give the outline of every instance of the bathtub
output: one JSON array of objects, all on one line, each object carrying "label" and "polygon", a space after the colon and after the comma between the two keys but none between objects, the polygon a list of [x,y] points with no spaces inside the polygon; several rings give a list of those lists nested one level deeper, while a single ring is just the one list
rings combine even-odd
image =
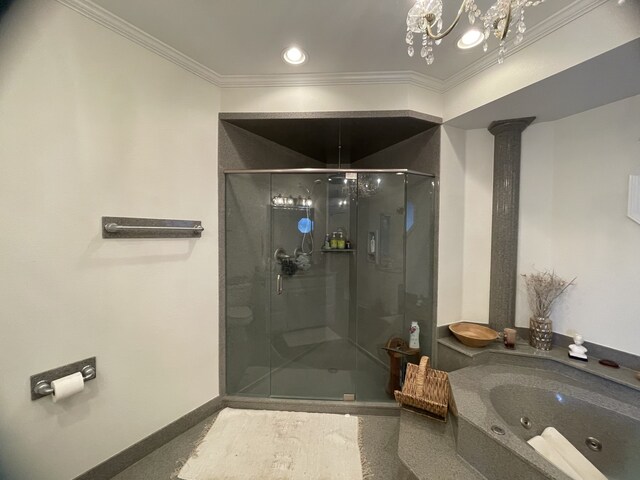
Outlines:
[{"label": "bathtub", "polygon": [[572,368],[542,359],[521,359],[519,364],[486,364],[465,368],[449,373],[454,403],[452,408],[457,429],[456,447],[459,454],[489,479],[569,479],[566,475],[537,454],[526,442],[549,426],[555,427],[610,480],[640,480],[640,392]]}]

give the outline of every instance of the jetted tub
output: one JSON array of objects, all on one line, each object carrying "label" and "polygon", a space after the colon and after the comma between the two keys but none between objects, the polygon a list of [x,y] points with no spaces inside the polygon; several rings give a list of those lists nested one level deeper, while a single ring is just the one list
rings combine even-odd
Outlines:
[{"label": "jetted tub", "polygon": [[640,480],[640,392],[578,370],[541,359],[528,359],[531,363],[542,368],[507,364],[486,364],[465,368],[449,373],[458,425],[457,447],[458,453],[488,478],[504,479],[569,478],[539,455],[526,441],[542,432],[546,427],[553,426],[563,435],[610,480]]}]

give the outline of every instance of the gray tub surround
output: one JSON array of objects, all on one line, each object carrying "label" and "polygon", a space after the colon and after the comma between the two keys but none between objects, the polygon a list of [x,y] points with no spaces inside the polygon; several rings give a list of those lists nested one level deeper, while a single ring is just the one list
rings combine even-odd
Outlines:
[{"label": "gray tub surround", "polygon": [[439,361],[438,368],[451,372],[465,367],[489,363],[506,363],[516,365],[532,366],[536,368],[544,368],[560,372],[565,375],[576,376],[583,381],[589,381],[594,378],[608,382],[611,388],[617,387],[627,389],[640,395],[640,382],[635,376],[636,371],[625,367],[621,367],[617,369],[600,365],[597,357],[590,357],[588,362],[570,359],[567,355],[567,348],[555,347],[548,351],[543,351],[535,349],[522,340],[517,341],[515,350],[506,349],[502,343],[496,342],[490,344],[483,348],[476,348],[468,347],[459,342],[455,337],[450,336],[438,339]]},{"label": "gray tub surround", "polygon": [[521,146],[521,134],[533,121],[535,117],[493,121],[488,129],[494,136],[493,204],[490,285],[489,325],[498,332],[507,327],[513,327],[515,323],[515,307],[517,276],[517,259]]},{"label": "gray tub surround", "polygon": [[[449,374],[458,425],[456,446],[458,454],[488,478],[499,480],[551,478],[564,480],[569,478],[537,453],[525,441],[541,433],[546,427],[553,426],[561,433],[610,480],[635,480],[640,469],[640,412],[638,391],[621,386],[593,375],[576,375],[565,365],[562,372],[547,368],[550,361],[544,359],[534,360],[535,368],[511,364],[486,364],[464,368]],[[585,442],[590,436],[602,442],[602,451],[592,451]],[[505,431],[502,435],[492,432],[493,425]],[[527,429],[521,422],[524,416],[531,422]]]},{"label": "gray tub surround", "polygon": [[454,432],[456,427],[453,421],[445,423],[438,421],[427,419],[423,416],[401,408],[398,447],[398,455],[403,464],[418,478],[422,480],[427,479],[440,480],[444,479],[467,480],[479,480],[485,478],[457,454]]}]

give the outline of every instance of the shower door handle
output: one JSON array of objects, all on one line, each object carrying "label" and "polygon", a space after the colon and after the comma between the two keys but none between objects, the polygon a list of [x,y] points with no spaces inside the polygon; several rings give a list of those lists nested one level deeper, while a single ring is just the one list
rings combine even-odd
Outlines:
[{"label": "shower door handle", "polygon": [[276,278],[276,291],[277,295],[281,295],[283,292],[283,276],[280,274],[278,274]]}]

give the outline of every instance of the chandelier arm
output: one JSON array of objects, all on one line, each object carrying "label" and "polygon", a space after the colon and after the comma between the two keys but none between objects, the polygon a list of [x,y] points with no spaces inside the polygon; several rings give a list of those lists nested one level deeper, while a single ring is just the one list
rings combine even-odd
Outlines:
[{"label": "chandelier arm", "polygon": [[512,5],[513,4],[509,3],[509,7],[506,18],[505,26],[502,32],[501,31],[500,41],[504,40],[508,32],[511,19],[512,9]]},{"label": "chandelier arm", "polygon": [[451,25],[443,32],[439,34],[432,33],[431,26],[427,21],[426,26],[426,32],[431,39],[435,40],[439,40],[443,38],[449,34],[455,27],[459,21],[463,13],[467,0],[463,0],[455,19]]}]

